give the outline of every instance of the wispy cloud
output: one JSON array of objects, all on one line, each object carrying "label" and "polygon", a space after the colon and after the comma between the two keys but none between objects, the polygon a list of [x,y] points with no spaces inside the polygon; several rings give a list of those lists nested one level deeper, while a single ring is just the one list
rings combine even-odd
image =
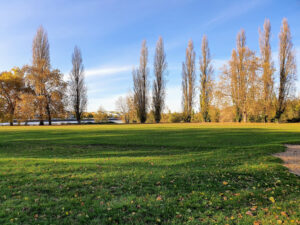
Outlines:
[{"label": "wispy cloud", "polygon": [[208,22],[204,25],[208,27],[215,25],[219,23],[223,23],[229,20],[239,16],[255,8],[259,5],[265,2],[266,1],[260,0],[251,0],[253,1],[248,1],[240,3],[238,0],[238,4],[235,4],[231,5],[227,8],[226,8],[217,14],[219,15],[215,17],[208,21]]},{"label": "wispy cloud", "polygon": [[123,72],[127,72],[131,70],[132,70],[133,66],[116,66],[112,67],[103,67],[95,69],[89,69],[85,71],[85,75],[88,77],[93,76],[102,77],[114,74],[117,74]]}]

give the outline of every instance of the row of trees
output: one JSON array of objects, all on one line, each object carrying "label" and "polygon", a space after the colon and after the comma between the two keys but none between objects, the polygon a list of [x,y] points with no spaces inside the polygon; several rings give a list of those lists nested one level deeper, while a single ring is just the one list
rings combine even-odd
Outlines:
[{"label": "row of trees", "polygon": [[57,69],[52,69],[50,62],[50,58],[48,36],[42,26],[37,31],[33,41],[32,50],[32,65],[27,65],[20,68],[14,68],[10,71],[5,71],[0,74],[0,108],[2,116],[7,118],[12,126],[15,118],[21,121],[26,121],[36,119],[40,121],[40,125],[44,125],[44,120],[48,120],[50,126],[53,117],[59,117],[64,116],[67,111],[73,111],[79,123],[83,112],[85,111],[87,103],[86,86],[84,80],[84,69],[80,50],[76,46],[72,58],[73,67],[70,73],[69,82],[64,81],[62,73]]},{"label": "row of trees", "polygon": [[[183,121],[190,122],[195,114],[194,109],[196,98],[196,88],[199,88],[200,92],[199,100],[201,121],[207,122],[211,121],[212,112],[231,110],[233,114],[232,120],[240,122],[255,121],[270,121],[279,120],[286,109],[292,95],[295,86],[296,74],[296,67],[295,52],[293,47],[290,29],[287,19],[283,19],[281,29],[279,36],[279,69],[276,71],[272,57],[272,53],[270,44],[271,30],[270,20],[266,19],[262,30],[259,28],[259,40],[260,54],[258,57],[246,44],[246,38],[245,31],[241,30],[237,36],[236,48],[232,51],[231,58],[226,65],[222,68],[222,72],[218,80],[213,80],[213,75],[214,71],[207,38],[205,35],[202,40],[201,53],[199,64],[199,85],[196,84],[195,54],[193,40],[189,40],[186,52],[185,60],[182,64],[182,104],[183,112],[181,116]],[[165,75],[167,67],[166,57],[161,36],[157,42],[154,60],[154,79],[152,87],[152,107],[150,107],[148,93],[149,85],[148,77],[149,75],[149,70],[147,66],[148,60],[148,52],[145,40],[143,42],[141,52],[139,68],[133,70],[133,96],[128,96],[126,100],[121,98],[116,102],[120,110],[126,118],[127,123],[130,121],[129,115],[136,116],[141,123],[146,122],[149,107],[154,116],[156,122],[160,122],[163,109],[165,105]],[[277,89],[274,80],[277,73],[279,85]],[[136,110],[136,115],[131,112]]]},{"label": "row of trees", "polygon": [[[196,70],[196,55],[192,39],[188,43],[185,56],[185,60],[182,64],[182,106],[183,112],[178,114],[163,113],[165,109],[167,63],[163,39],[160,37],[156,45],[153,68],[154,78],[152,85],[152,96],[149,95],[150,89],[148,59],[148,49],[145,40],[142,44],[139,67],[132,70],[133,82],[133,93],[125,97],[120,97],[117,102],[117,106],[126,122],[140,121],[142,123],[153,120],[157,123],[168,120],[173,121],[181,120],[186,122],[197,121],[218,121],[225,117],[224,113],[231,117],[223,120],[242,121],[266,121],[280,120],[287,109],[295,114],[297,101],[291,99],[296,78],[296,67],[295,54],[289,26],[287,20],[283,18],[279,39],[279,67],[277,71],[274,65],[270,43],[271,31],[270,21],[266,19],[262,30],[259,30],[259,42],[260,52],[259,56],[246,45],[246,36],[244,30],[240,31],[237,36],[236,48],[232,51],[231,58],[223,68],[219,78],[213,79],[214,72],[207,37],[203,36],[199,64],[199,80]],[[0,73],[0,116],[5,117],[12,125],[14,120],[25,121],[37,118],[42,126],[47,119],[50,125],[53,117],[63,117],[68,113],[74,114],[79,124],[87,105],[87,89],[84,78],[84,69],[80,49],[76,46],[72,55],[72,68],[68,81],[64,81],[62,73],[57,69],[52,69],[50,62],[49,45],[47,34],[41,26],[34,37],[32,51],[32,64]],[[200,91],[199,99],[200,105],[200,114],[195,113],[196,91],[198,87]],[[105,117],[105,110],[99,110],[98,121]],[[276,78],[278,82],[278,87],[274,84]]]}]

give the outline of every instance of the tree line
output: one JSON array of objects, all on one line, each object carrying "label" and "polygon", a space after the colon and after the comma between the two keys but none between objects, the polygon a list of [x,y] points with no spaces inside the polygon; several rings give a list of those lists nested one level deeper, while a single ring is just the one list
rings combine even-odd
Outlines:
[{"label": "tree line", "polygon": [[[150,75],[148,63],[148,50],[146,41],[142,41],[139,66],[132,71],[133,87],[132,93],[125,97],[120,97],[116,103],[118,110],[126,123],[133,122],[189,122],[231,121],[242,122],[269,122],[282,120],[287,118],[300,119],[300,100],[295,97],[296,65],[295,50],[293,46],[290,28],[285,17],[282,22],[281,29],[279,34],[278,69],[275,68],[270,44],[271,30],[270,20],[266,19],[262,29],[259,29],[259,46],[260,52],[259,56],[246,45],[246,35],[243,29],[237,34],[236,47],[232,51],[230,60],[224,65],[218,78],[214,79],[214,70],[207,37],[203,35],[199,60],[196,64],[196,56],[193,41],[189,40],[185,55],[185,60],[182,64],[182,113],[166,113],[166,88],[167,62],[163,39],[159,37],[156,46],[153,67],[154,79],[151,86],[149,79]],[[75,46],[72,56],[72,67],[68,81],[64,81],[62,73],[57,69],[52,68],[50,62],[49,46],[47,34],[41,26],[34,37],[32,51],[32,65],[26,65],[21,68],[14,68],[10,71],[0,73],[0,116],[12,124],[14,120],[25,121],[35,119],[39,120],[41,126],[47,119],[50,126],[53,117],[64,117],[68,112],[73,114],[79,123],[83,117],[87,104],[87,89],[84,77],[84,68],[80,49]],[[105,110],[101,109],[96,113],[95,118],[100,121],[106,118]],[[196,102],[200,103],[199,114],[195,106]],[[197,75],[196,65],[200,69]],[[199,96],[195,95],[199,89]],[[275,82],[278,79],[278,88]]]},{"label": "tree line", "polygon": [[[222,69],[218,79],[214,79],[214,70],[207,37],[204,35],[202,39],[201,52],[198,65],[200,73],[196,75],[196,55],[192,39],[188,43],[185,55],[185,60],[182,64],[182,113],[162,113],[165,106],[166,86],[165,76],[167,68],[166,56],[161,36],[157,42],[154,60],[154,79],[152,87],[152,104],[149,104],[149,70],[147,66],[148,60],[148,52],[145,40],[142,44],[139,67],[133,70],[133,92],[125,99],[121,97],[117,102],[117,106],[124,116],[124,120],[128,122],[136,120],[144,123],[150,117],[155,117],[151,120],[159,123],[162,117],[168,117],[168,121],[182,121],[186,122],[197,121],[208,122],[221,120],[226,121],[245,122],[249,121],[258,122],[268,122],[281,120],[284,113],[292,113],[294,118],[300,119],[300,100],[295,98],[296,65],[295,50],[292,43],[290,28],[287,19],[283,18],[279,37],[279,50],[278,54],[279,66],[278,70],[275,69],[270,43],[271,31],[270,21],[266,19],[262,29],[259,29],[259,44],[260,54],[258,55],[246,45],[246,35],[243,29],[237,34],[236,43],[236,48],[232,50],[231,58]],[[200,105],[199,113],[195,113],[195,103],[198,97]],[[279,82],[278,87],[274,84],[276,78]],[[198,88],[200,93],[197,98],[196,94]]]}]

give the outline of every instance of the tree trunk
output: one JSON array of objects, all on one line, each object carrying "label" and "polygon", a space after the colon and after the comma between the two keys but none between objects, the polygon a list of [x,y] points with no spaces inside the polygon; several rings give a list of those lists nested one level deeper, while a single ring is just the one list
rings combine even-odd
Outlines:
[{"label": "tree trunk", "polygon": [[76,114],[76,118],[79,125],[81,122],[81,118],[79,112],[77,110]]},{"label": "tree trunk", "polygon": [[51,125],[52,125],[51,116],[49,113],[48,118],[48,124]]},{"label": "tree trunk", "polygon": [[50,108],[49,104],[47,104],[46,109],[48,116],[48,124],[51,125],[52,125],[51,116]]},{"label": "tree trunk", "polygon": [[242,114],[243,120],[243,122],[246,123],[247,121],[247,112],[245,111],[243,111],[243,116]]},{"label": "tree trunk", "polygon": [[9,115],[10,122],[10,126],[13,126],[14,114],[14,109],[11,109],[10,112],[10,117]]},{"label": "tree trunk", "polygon": [[39,125],[41,126],[45,125],[44,124],[43,118],[44,119],[43,107],[40,102],[39,109],[39,114],[40,120]]},{"label": "tree trunk", "polygon": [[279,122],[282,112],[281,110],[277,110],[276,112],[275,119],[278,123]]}]

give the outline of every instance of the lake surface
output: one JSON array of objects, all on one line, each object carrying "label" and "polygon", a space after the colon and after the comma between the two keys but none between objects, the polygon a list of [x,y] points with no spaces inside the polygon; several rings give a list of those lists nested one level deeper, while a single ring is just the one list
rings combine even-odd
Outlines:
[{"label": "lake surface", "polygon": [[[79,123],[75,120],[52,120],[52,125],[64,125],[73,124],[77,124]],[[94,119],[84,119],[86,120],[81,120],[81,124],[95,124],[95,123]],[[40,122],[38,121],[28,121],[26,125],[31,126],[38,126]],[[112,118],[114,119],[109,119],[109,122],[114,123],[120,124],[124,121],[117,119]],[[4,122],[6,123],[0,123],[0,126],[8,126],[11,124],[8,122]],[[17,123],[19,122],[14,122],[14,125],[25,125],[25,122]],[[49,124],[48,121],[44,121],[44,125],[48,125]]]}]

